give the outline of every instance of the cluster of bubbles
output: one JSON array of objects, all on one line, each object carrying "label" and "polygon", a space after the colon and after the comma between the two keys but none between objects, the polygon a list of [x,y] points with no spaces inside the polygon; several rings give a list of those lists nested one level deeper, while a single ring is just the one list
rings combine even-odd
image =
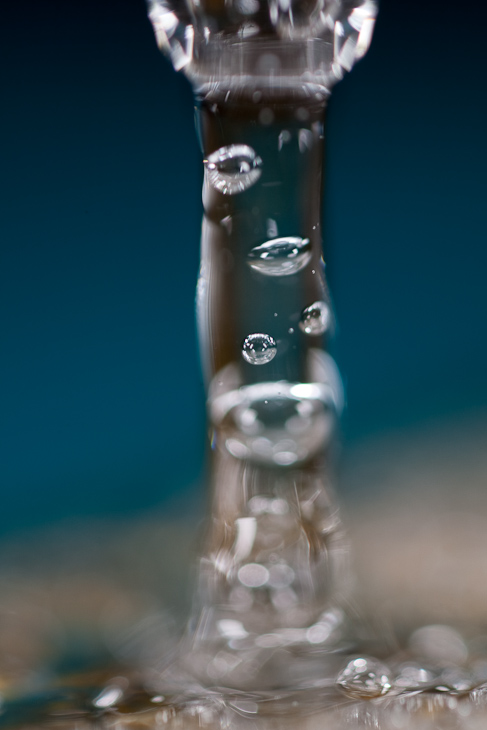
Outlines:
[{"label": "cluster of bubbles", "polygon": [[[258,181],[262,173],[262,160],[250,146],[243,144],[235,144],[219,148],[204,160],[207,180],[212,187],[224,195],[235,195],[246,191]],[[291,276],[301,271],[310,263],[312,255],[310,239],[294,236],[274,238],[252,248],[248,254],[247,259],[249,267],[264,276],[273,277]],[[277,346],[273,336],[265,333],[251,333],[245,339],[242,346],[242,355],[245,361],[253,365],[263,365],[271,362],[277,353]],[[317,301],[302,310],[299,323],[300,330],[307,335],[320,336],[329,330],[332,320],[331,307],[324,301]]]}]

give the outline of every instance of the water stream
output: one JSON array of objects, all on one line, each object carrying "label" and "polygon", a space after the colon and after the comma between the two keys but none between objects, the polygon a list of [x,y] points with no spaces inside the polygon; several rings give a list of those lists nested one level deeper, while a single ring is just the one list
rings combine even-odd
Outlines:
[{"label": "water stream", "polygon": [[352,599],[348,541],[340,517],[333,485],[337,426],[344,399],[339,371],[328,349],[334,332],[334,317],[326,275],[321,216],[326,102],[332,85],[368,49],[376,8],[370,0],[321,3],[246,0],[184,3],[152,2],[151,17],[160,43],[178,70],[183,69],[193,82],[204,165],[203,218],[197,304],[201,356],[207,388],[210,441],[211,508],[205,543],[200,558],[195,602],[189,626],[177,646],[169,641],[157,664],[128,669],[117,664],[96,675],[58,682],[57,687],[11,699],[0,718],[5,727],[85,727],[253,728],[301,727],[354,728],[484,728],[487,699],[487,662],[478,647],[449,626],[423,626],[401,642],[392,642],[364,620]]}]

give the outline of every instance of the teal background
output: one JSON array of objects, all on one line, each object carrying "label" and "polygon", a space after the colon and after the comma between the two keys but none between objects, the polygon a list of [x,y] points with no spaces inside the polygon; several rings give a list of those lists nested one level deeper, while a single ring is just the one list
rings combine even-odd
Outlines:
[{"label": "teal background", "polygon": [[[201,174],[189,84],[159,54],[140,0],[67,2],[7,3],[1,12],[0,223],[0,532],[87,515],[105,516],[168,508],[175,499],[187,503],[201,479],[204,449],[204,396],[198,367],[194,318],[194,291],[198,263]],[[340,328],[335,351],[347,384],[348,409],[344,422],[345,443],[353,443],[368,435],[484,408],[487,403],[486,190],[485,8],[462,14],[453,0],[415,5],[399,0],[384,0],[370,53],[334,91],[329,111],[325,221],[327,259]]]}]

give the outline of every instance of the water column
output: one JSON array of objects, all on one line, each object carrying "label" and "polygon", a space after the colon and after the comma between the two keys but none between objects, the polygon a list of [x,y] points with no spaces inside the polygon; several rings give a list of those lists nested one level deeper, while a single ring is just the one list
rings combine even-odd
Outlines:
[{"label": "water column", "polygon": [[227,3],[208,2],[189,4],[152,2],[150,14],[161,46],[192,81],[198,108],[198,122],[204,157],[203,217],[197,308],[201,355],[208,394],[208,415],[211,444],[211,513],[204,551],[200,561],[197,607],[189,632],[185,666],[204,683],[238,687],[286,686],[293,682],[296,666],[288,661],[291,656],[312,656],[300,670],[303,681],[313,676],[315,657],[326,654],[342,640],[344,618],[342,603],[347,581],[347,550],[331,485],[335,427],[343,402],[340,376],[327,348],[334,324],[323,261],[321,212],[325,106],[332,85],[368,47],[376,8],[372,2],[306,2],[243,0]]}]

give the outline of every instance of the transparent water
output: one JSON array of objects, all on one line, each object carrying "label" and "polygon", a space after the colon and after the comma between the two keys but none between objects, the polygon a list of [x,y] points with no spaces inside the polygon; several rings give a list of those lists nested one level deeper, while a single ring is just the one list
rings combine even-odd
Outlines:
[{"label": "transparent water", "polygon": [[[368,48],[375,10],[373,3],[330,3],[327,9],[302,3],[243,0],[234,3],[189,5],[153,3],[152,14],[158,36],[177,69],[184,67],[195,85],[204,161],[202,248],[197,303],[202,360],[207,387],[211,451],[211,507],[206,540],[199,561],[195,605],[187,630],[177,643],[165,624],[137,639],[142,650],[157,642],[156,656],[129,667],[117,661],[95,672],[49,675],[6,693],[0,723],[7,727],[81,727],[260,728],[461,728],[473,730],[485,727],[487,715],[487,656],[484,642],[444,625],[423,626],[396,641],[364,620],[361,607],[353,602],[348,543],[332,487],[337,425],[344,399],[340,377],[328,346],[334,327],[321,240],[322,168],[326,98],[331,85]],[[265,45],[247,45],[247,39],[259,38]],[[239,41],[225,44],[226,34]]]}]

